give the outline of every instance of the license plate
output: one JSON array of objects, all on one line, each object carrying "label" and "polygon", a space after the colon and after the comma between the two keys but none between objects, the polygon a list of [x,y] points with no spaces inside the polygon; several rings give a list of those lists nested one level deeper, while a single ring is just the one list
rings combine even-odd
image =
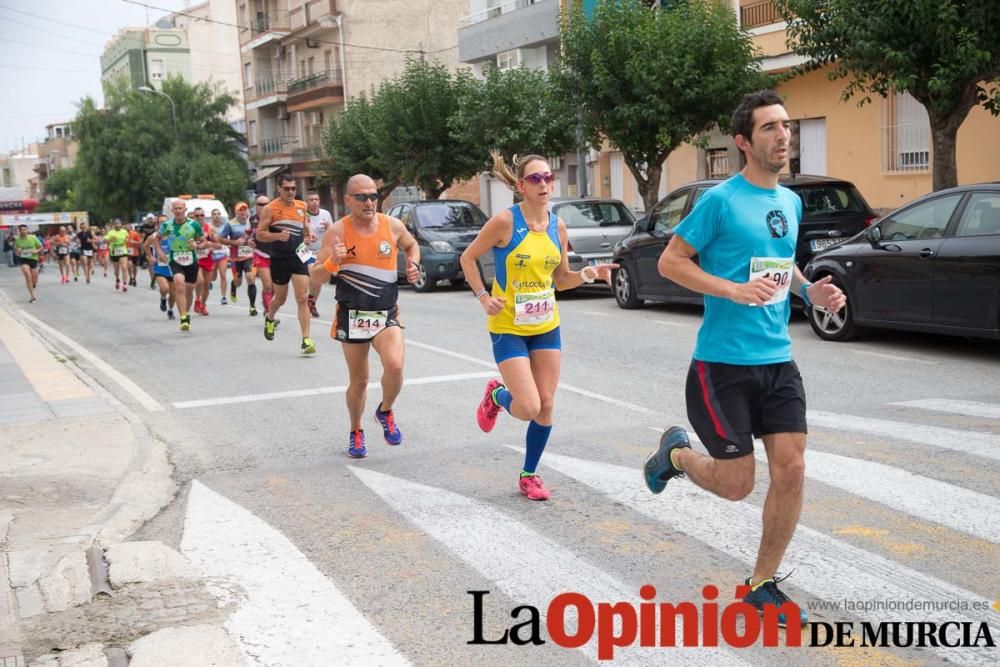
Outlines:
[{"label": "license plate", "polygon": [[596,265],[609,263],[612,261],[612,257],[608,256],[609,257],[602,257],[592,258],[588,260],[588,265],[591,266],[596,266]]},{"label": "license plate", "polygon": [[840,238],[827,238],[825,239],[812,239],[810,243],[812,251],[819,251],[842,243],[846,239]]}]

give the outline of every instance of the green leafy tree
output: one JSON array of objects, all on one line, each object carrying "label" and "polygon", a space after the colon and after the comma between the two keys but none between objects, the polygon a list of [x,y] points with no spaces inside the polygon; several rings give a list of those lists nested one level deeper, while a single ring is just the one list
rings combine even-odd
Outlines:
[{"label": "green leafy tree", "polygon": [[363,173],[373,178],[378,185],[378,206],[380,211],[384,199],[401,183],[397,163],[389,156],[383,156],[375,153],[374,138],[384,117],[378,105],[379,99],[375,94],[371,100],[367,95],[362,94],[348,102],[338,117],[329,123],[324,131],[323,141],[326,156],[321,164],[322,177],[324,181],[336,184],[341,188],[352,175]]},{"label": "green leafy tree", "polygon": [[467,69],[452,74],[442,63],[410,60],[401,75],[383,84],[376,93],[376,102],[382,122],[378,123],[371,143],[375,154],[394,161],[402,183],[412,183],[421,188],[428,199],[436,199],[455,181],[476,175],[484,159],[467,140],[451,130],[451,120],[458,110],[459,101],[475,81]]},{"label": "green leafy tree", "polygon": [[668,8],[652,10],[641,0],[619,0],[599,3],[589,20],[578,4],[567,18],[562,31],[563,58],[559,72],[560,85],[569,100],[580,110],[584,132],[592,145],[599,146],[605,138],[621,151],[647,209],[655,205],[664,162],[673,150],[719,124],[728,125],[728,118],[746,92],[767,86],[769,81],[760,71],[749,35],[739,29],[731,9],[722,3],[705,1],[677,2]]},{"label": "green leafy tree", "polygon": [[158,95],[139,93],[122,80],[105,85],[105,108],[99,108],[91,98],[84,98],[74,124],[74,133],[81,144],[77,164],[79,171],[77,191],[98,220],[118,216],[129,217],[137,210],[160,209],[164,198],[183,193],[214,193],[220,200],[231,202],[243,196],[248,182],[247,165],[238,153],[238,142],[243,138],[225,121],[225,114],[235,100],[227,94],[218,94],[206,83],[192,85],[180,78],[171,77],[163,82],[163,90],[176,104],[176,124],[168,100]]},{"label": "green leafy tree", "polygon": [[483,81],[472,81],[464,91],[451,122],[453,132],[462,138],[462,143],[476,147],[473,154],[482,158],[484,167],[489,150],[497,150],[509,160],[516,154],[540,154],[546,156],[557,156],[576,150],[576,129],[578,122],[576,110],[558,90],[552,74],[529,68],[500,69],[490,66]]},{"label": "green leafy tree", "polygon": [[872,2],[868,0],[776,0],[776,5],[789,22],[788,33],[795,51],[812,59],[809,68],[831,66],[830,79],[850,78],[842,96],[845,101],[861,93],[861,103],[869,102],[871,92],[884,97],[895,91],[907,91],[927,109],[933,146],[933,189],[937,190],[957,185],[956,142],[958,130],[973,107],[980,104],[994,115],[1000,114],[1000,8],[995,0],[911,0],[904,2]]}]

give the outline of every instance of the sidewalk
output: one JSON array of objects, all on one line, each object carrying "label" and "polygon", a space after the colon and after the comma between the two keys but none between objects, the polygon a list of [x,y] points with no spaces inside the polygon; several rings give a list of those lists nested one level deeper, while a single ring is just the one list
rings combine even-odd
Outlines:
[{"label": "sidewalk", "polygon": [[[229,655],[221,622],[229,611],[220,608],[195,570],[183,557],[160,543],[122,542],[172,500],[176,491],[164,444],[154,438],[138,417],[18,317],[19,310],[8,297],[11,286],[5,274],[0,293],[0,547],[0,667],[81,665],[86,667],[129,664],[125,647],[133,665],[240,664],[239,656]],[[216,648],[216,654],[185,657],[184,648],[204,648],[206,642]]]}]

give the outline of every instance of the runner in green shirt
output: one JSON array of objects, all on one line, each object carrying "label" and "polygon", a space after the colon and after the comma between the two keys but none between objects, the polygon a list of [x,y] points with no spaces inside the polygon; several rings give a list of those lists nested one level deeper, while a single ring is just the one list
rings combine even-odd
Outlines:
[{"label": "runner in green shirt", "polygon": [[188,218],[186,214],[186,202],[179,198],[173,200],[171,205],[172,219],[162,223],[157,234],[157,238],[167,240],[170,248],[170,266],[173,276],[175,299],[180,317],[180,330],[189,332],[191,325],[188,308],[193,302],[193,294],[198,275],[199,268],[196,262],[196,251],[204,242],[204,233],[200,224]]},{"label": "runner in green shirt", "polygon": [[127,246],[128,232],[123,229],[121,219],[115,218],[113,222],[114,228],[105,235],[109,246],[109,252],[115,273],[115,290],[122,289],[123,292],[127,292],[128,280],[128,251]]},{"label": "runner in green shirt", "polygon": [[37,237],[28,233],[27,225],[19,225],[18,230],[18,235],[14,240],[14,249],[16,260],[20,267],[29,295],[29,303],[35,303],[36,299],[34,290],[38,280],[38,262],[39,252],[43,246]]}]

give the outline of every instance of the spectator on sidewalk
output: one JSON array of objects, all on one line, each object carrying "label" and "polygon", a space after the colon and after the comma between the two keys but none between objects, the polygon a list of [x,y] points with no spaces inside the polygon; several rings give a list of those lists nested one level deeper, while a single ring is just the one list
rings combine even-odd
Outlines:
[{"label": "spectator on sidewalk", "polygon": [[14,254],[14,237],[13,232],[9,232],[4,236],[3,247],[3,252],[5,261],[8,267],[14,267],[16,266]]}]

